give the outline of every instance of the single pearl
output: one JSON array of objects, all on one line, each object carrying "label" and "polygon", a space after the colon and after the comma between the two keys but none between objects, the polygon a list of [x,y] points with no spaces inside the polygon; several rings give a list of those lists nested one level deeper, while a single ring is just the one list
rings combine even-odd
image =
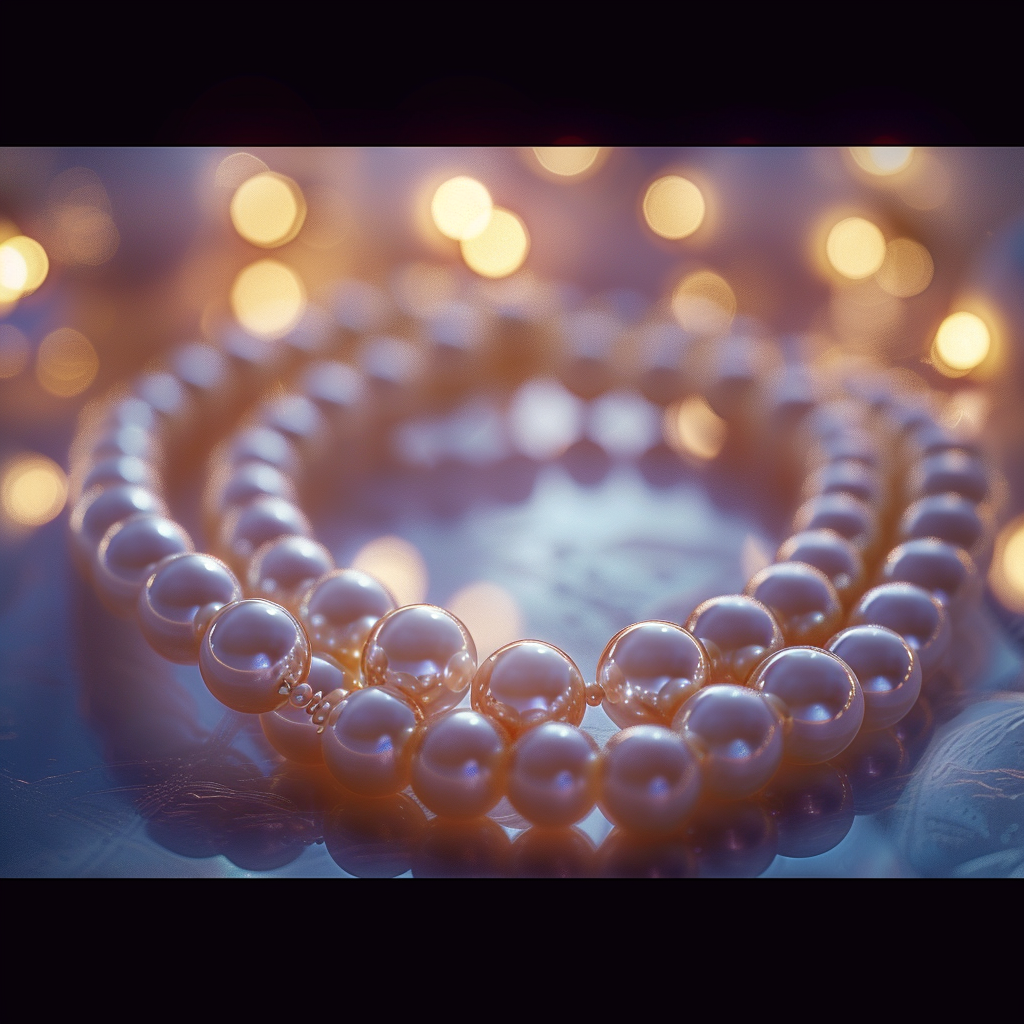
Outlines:
[{"label": "single pearl", "polygon": [[852,789],[854,812],[858,815],[873,814],[892,807],[898,800],[909,779],[909,761],[907,752],[892,728],[861,733],[850,747],[841,754],[837,764],[846,774]]},{"label": "single pearl", "polygon": [[828,642],[827,649],[842,659],[858,677],[864,697],[865,705],[863,728],[867,730],[883,729],[895,724],[913,707],[920,694],[922,679],[920,662],[903,637],[889,629],[876,625],[860,625],[845,629]]},{"label": "single pearl", "polygon": [[193,552],[192,540],[182,526],[172,520],[153,514],[138,514],[111,526],[100,543],[94,568],[94,580],[98,593],[107,605],[122,616],[130,616],[136,607],[139,594],[158,562],[171,555]]},{"label": "single pearl", "polygon": [[597,799],[599,756],[598,746],[590,735],[574,726],[561,722],[546,722],[524,733],[516,742],[512,750],[508,789],[509,800],[514,808],[533,824],[549,828],[560,828],[577,823],[591,811]]},{"label": "single pearl", "polygon": [[875,544],[877,537],[877,520],[871,506],[850,494],[840,493],[830,493],[816,496],[803,503],[794,516],[794,528],[797,532],[824,528],[832,529],[849,540],[862,552],[870,550]]},{"label": "single pearl", "polygon": [[258,547],[281,536],[294,534],[308,536],[312,531],[309,521],[299,508],[284,499],[272,497],[260,497],[230,511],[223,521],[218,538],[218,546],[225,560],[239,572],[243,569]]},{"label": "single pearl", "polygon": [[519,640],[499,649],[480,666],[472,680],[471,702],[474,709],[499,723],[514,737],[524,730],[548,721],[564,721],[576,726],[581,723],[586,709],[586,685],[578,668],[566,654],[554,646],[536,640]]},{"label": "single pearl", "polygon": [[892,550],[886,558],[880,572],[881,582],[905,582],[914,584],[930,592],[946,607],[954,606],[977,589],[978,573],[972,558],[960,547],[930,537],[906,541]]},{"label": "single pearl", "polygon": [[776,619],[764,604],[748,596],[728,595],[710,599],[697,607],[686,621],[685,628],[702,643],[711,661],[713,682],[745,683],[754,667],[767,657],[783,647],[784,639]]},{"label": "single pearl", "polygon": [[119,425],[102,428],[90,441],[87,449],[89,458],[93,463],[112,458],[132,456],[153,464],[159,463],[161,456],[160,446],[155,436],[149,431],[136,425]]},{"label": "single pearl", "polygon": [[786,765],[775,775],[766,788],[761,799],[774,818],[778,833],[778,853],[785,857],[804,858],[818,856],[836,847],[851,830],[855,817],[852,788],[844,771],[830,762],[814,765]]},{"label": "single pearl", "polygon": [[159,475],[150,463],[136,456],[130,455],[104,457],[90,465],[78,488],[79,495],[99,486],[105,489],[121,485],[133,485],[151,491],[157,491],[160,482]]},{"label": "single pearl", "polygon": [[871,505],[877,505],[881,495],[881,487],[877,471],[861,462],[853,459],[843,459],[824,464],[807,478],[804,489],[805,498],[809,498],[819,494],[834,493],[846,493]]},{"label": "single pearl", "polygon": [[681,827],[698,800],[701,790],[701,770],[698,758],[679,734],[661,726],[641,725],[628,728],[612,736],[600,757],[599,805],[605,816],[616,825],[642,832],[671,832]]},{"label": "single pearl", "polygon": [[197,664],[200,641],[210,618],[225,605],[242,600],[241,587],[231,570],[222,562],[206,554],[189,553],[171,556],[156,566],[138,596],[138,613],[141,629],[147,641],[163,657],[181,664]]},{"label": "single pearl", "polygon": [[133,515],[143,513],[151,513],[163,516],[168,514],[167,507],[161,498],[145,488],[129,485],[106,488],[96,487],[84,493],[72,510],[69,523],[75,552],[82,565],[91,568],[99,543],[112,525]]},{"label": "single pearl", "polygon": [[902,539],[933,537],[971,551],[983,536],[984,524],[974,504],[957,494],[928,495],[918,500],[906,509],[899,525],[899,534]]},{"label": "single pearl", "polygon": [[470,686],[476,667],[476,647],[466,627],[446,610],[432,605],[421,604],[400,607],[383,616],[371,631],[363,650],[360,670],[369,686],[386,686],[412,701],[427,715],[438,714],[455,706]]},{"label": "single pearl", "polygon": [[951,631],[948,613],[934,595],[918,586],[908,583],[887,583],[868,590],[850,613],[849,625],[873,624],[886,627],[900,634],[920,659],[923,676],[927,678],[938,665],[949,646]]},{"label": "single pearl", "polygon": [[295,613],[301,598],[318,579],[334,569],[334,561],[329,551],[322,545],[310,538],[296,535],[286,535],[267,542],[257,549],[248,566],[246,583],[250,593],[276,601]]},{"label": "single pearl", "polygon": [[776,562],[792,561],[805,563],[820,570],[828,577],[841,601],[848,605],[863,585],[865,574],[863,560],[857,548],[848,540],[831,529],[817,529],[796,533],[783,543],[776,556]]},{"label": "single pearl", "polygon": [[840,430],[819,439],[816,457],[822,463],[846,461],[857,461],[871,468],[879,468],[883,462],[877,439],[869,431],[854,427]]},{"label": "single pearl", "polygon": [[705,784],[712,793],[731,799],[747,797],[761,789],[773,776],[783,757],[784,723],[779,711],[761,694],[749,688],[732,684],[711,685],[691,697],[679,711],[672,725],[702,756],[702,772]]},{"label": "single pearl", "polygon": [[220,464],[211,476],[203,498],[204,514],[211,524],[219,523],[231,508],[246,504],[257,497],[277,497],[293,503],[298,498],[293,480],[276,467],[260,461],[249,461],[238,464]]},{"label": "single pearl", "polygon": [[256,714],[273,710],[287,699],[290,691],[305,680],[310,666],[310,651],[308,641],[300,624],[283,608],[268,601],[256,599],[229,604],[213,617],[200,645],[199,668],[205,683],[216,698],[233,710]]},{"label": "single pearl", "polygon": [[970,501],[981,502],[988,497],[990,487],[987,470],[981,460],[964,452],[954,450],[941,452],[926,457],[919,462],[911,474],[909,490],[912,495],[937,495],[947,493],[955,493]]},{"label": "single pearl", "polygon": [[183,346],[174,353],[171,359],[171,365],[176,375],[195,397],[208,404],[223,400],[230,382],[230,367],[224,355],[215,346],[198,343],[192,343]]},{"label": "single pearl", "polygon": [[698,809],[688,830],[688,837],[695,848],[698,878],[751,878],[759,876],[770,866],[778,851],[778,833],[774,820],[760,804],[752,801],[737,801],[721,804],[708,804]]},{"label": "single pearl", "polygon": [[593,843],[587,835],[577,828],[564,828],[554,829],[533,827],[521,832],[512,845],[512,873],[515,878],[588,878],[594,876],[596,851]]},{"label": "single pearl", "polygon": [[454,818],[474,818],[484,814],[497,804],[504,791],[508,772],[509,750],[506,735],[486,717],[474,711],[463,709],[429,719],[419,726],[412,757],[411,784],[415,794],[427,808],[437,814]]},{"label": "single pearl", "polygon": [[749,682],[751,687],[782,702],[787,718],[784,757],[792,763],[811,764],[827,761],[845,749],[857,735],[863,722],[865,702],[859,681],[851,669],[834,654],[812,647],[792,647],[779,652],[760,665]]},{"label": "single pearl", "polygon": [[307,398],[297,394],[290,394],[273,400],[262,407],[259,414],[261,424],[280,433],[300,449],[316,449],[323,440],[327,429],[326,421],[316,405]]},{"label": "single pearl", "polygon": [[308,366],[301,378],[301,389],[337,427],[340,421],[351,420],[362,412],[367,390],[364,378],[352,367],[345,363],[334,361],[321,361]]},{"label": "single pearl", "polygon": [[356,691],[335,709],[321,738],[323,758],[330,772],[347,789],[362,796],[384,796],[399,792],[409,784],[411,744],[418,721],[417,711],[402,699],[386,689],[375,687]]},{"label": "single pearl", "polygon": [[182,423],[190,411],[189,397],[184,387],[174,374],[160,371],[144,374],[138,379],[134,387],[135,395],[152,407],[162,420],[173,425]]},{"label": "single pearl", "polygon": [[218,459],[229,465],[237,465],[251,461],[263,462],[272,466],[288,477],[296,478],[301,468],[299,459],[294,447],[280,432],[265,427],[255,426],[240,431],[234,435]]},{"label": "single pearl", "polygon": [[354,568],[332,571],[314,584],[300,599],[298,613],[314,648],[329,653],[352,670],[358,672],[363,648],[370,633],[381,617],[397,607],[394,598],[381,583],[371,576]]},{"label": "single pearl", "polygon": [[669,622],[647,621],[629,626],[614,636],[604,650],[597,665],[597,679],[605,695],[603,706],[606,713],[621,728],[644,723],[668,725],[681,705],[710,681],[711,661],[701,643],[686,629]]},{"label": "single pearl", "polygon": [[788,645],[819,644],[833,634],[840,624],[843,611],[838,595],[828,578],[822,571],[802,562],[788,561],[766,566],[752,578],[745,589],[746,594],[762,603],[772,611]]}]

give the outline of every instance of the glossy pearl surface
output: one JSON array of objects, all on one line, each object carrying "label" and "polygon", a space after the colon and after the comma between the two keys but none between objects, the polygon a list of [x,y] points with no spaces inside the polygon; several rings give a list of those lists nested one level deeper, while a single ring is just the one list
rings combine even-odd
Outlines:
[{"label": "glossy pearl surface", "polygon": [[301,597],[298,613],[314,648],[329,653],[354,671],[358,671],[364,645],[372,629],[382,617],[396,607],[395,599],[378,580],[356,569],[344,569],[331,572],[319,581]]},{"label": "glossy pearl surface", "polygon": [[602,752],[600,762],[599,805],[605,816],[614,824],[641,832],[671,832],[681,827],[697,802],[701,789],[701,770],[698,758],[679,734],[661,726],[639,724],[613,735]]},{"label": "glossy pearl surface", "polygon": [[505,734],[486,717],[474,711],[463,709],[429,719],[420,726],[414,741],[411,777],[413,791],[427,808],[437,814],[454,818],[473,818],[486,813],[498,802],[504,791],[508,773],[509,747]]},{"label": "glossy pearl surface", "polygon": [[296,613],[300,599],[312,584],[334,568],[334,561],[329,551],[322,545],[310,538],[294,535],[286,535],[267,542],[258,548],[249,563],[246,580],[249,591],[254,595],[268,598],[284,605]]},{"label": "glossy pearl surface", "polygon": [[870,589],[860,600],[851,612],[849,625],[871,624],[883,626],[899,633],[920,659],[922,672],[926,678],[937,666],[948,648],[951,632],[948,614],[936,597],[920,587],[907,583],[889,583]]},{"label": "glossy pearl surface", "polygon": [[211,478],[204,497],[204,511],[209,519],[216,523],[231,509],[259,497],[277,497],[293,503],[296,499],[296,489],[293,480],[276,467],[260,461],[249,461],[238,465],[233,464],[221,465]]},{"label": "glossy pearl surface", "polygon": [[702,755],[701,766],[705,784],[712,793],[729,798],[742,798],[757,792],[771,779],[782,760],[784,740],[783,720],[774,706],[759,693],[749,688],[732,684],[711,685],[690,698],[677,714],[672,726]]},{"label": "glossy pearl surface", "polygon": [[151,463],[131,454],[100,459],[90,466],[82,480],[79,490],[82,494],[97,486],[104,488],[122,485],[133,485],[152,491],[157,489],[159,482],[159,476]]},{"label": "glossy pearl surface", "polygon": [[781,545],[776,556],[778,562],[790,561],[806,563],[818,569],[828,577],[841,601],[849,603],[864,582],[864,566],[860,552],[846,539],[831,529],[816,529],[794,534]]},{"label": "glossy pearl surface", "polygon": [[862,725],[865,705],[860,683],[851,669],[834,654],[813,647],[792,647],[775,654],[758,668],[751,680],[752,688],[783,702],[787,716],[784,757],[788,761],[803,764],[821,763],[837,755],[853,741]]},{"label": "glossy pearl surface", "polygon": [[828,578],[822,571],[802,562],[789,561],[776,563],[766,567],[752,578],[745,589],[747,595],[758,600],[771,610],[782,630],[786,642],[793,645],[818,644],[834,633],[842,619],[842,607],[837,593]]},{"label": "glossy pearl surface", "polygon": [[[143,634],[151,646],[164,657],[181,664],[197,664],[201,637],[211,615],[224,606],[242,599],[241,587],[231,570],[222,562],[206,554],[190,553],[170,557],[158,565],[140,592],[138,600],[138,617]],[[205,615],[205,624],[200,617],[200,611]]]},{"label": "glossy pearl surface", "polygon": [[94,582],[100,595],[110,607],[123,616],[129,616],[135,609],[140,591],[158,562],[168,556],[191,552],[193,548],[192,542],[184,528],[172,520],[153,514],[139,514],[114,524],[107,532],[100,543],[94,568]]},{"label": "glossy pearl surface", "polygon": [[826,648],[842,659],[857,675],[865,699],[864,730],[883,729],[895,724],[908,713],[920,696],[922,677],[920,662],[910,647],[900,635],[885,627],[874,625],[859,625],[844,630],[830,640]]},{"label": "glossy pearl surface", "polygon": [[988,473],[983,463],[975,457],[960,451],[947,451],[928,456],[919,462],[911,476],[911,493],[923,495],[935,495],[947,493],[956,493],[968,500],[978,502],[985,500],[989,493]]},{"label": "glossy pearl surface", "polygon": [[236,465],[250,461],[263,462],[276,468],[287,476],[294,478],[300,469],[299,459],[293,445],[280,432],[264,427],[257,426],[243,430],[235,435],[224,452],[224,461],[230,465]]},{"label": "glossy pearl surface", "polygon": [[434,715],[454,707],[470,686],[476,669],[476,650],[474,642],[463,624],[446,610],[435,606],[422,604],[400,607],[386,614],[372,629],[364,647],[361,663],[362,676],[370,686],[386,686],[412,701],[427,715]]},{"label": "glossy pearl surface", "polygon": [[614,636],[601,655],[597,667],[597,679],[605,694],[603,705],[606,714],[621,728],[644,723],[667,725],[684,702],[709,682],[712,668],[710,659],[700,642],[686,629],[669,622],[647,621],[630,625]]},{"label": "glossy pearl surface", "polygon": [[961,547],[969,551],[979,542],[984,530],[984,524],[973,503],[957,494],[928,495],[908,507],[900,522],[900,536],[905,539],[932,537]]},{"label": "glossy pearl surface", "polygon": [[257,714],[273,710],[287,699],[289,691],[303,682],[309,671],[311,654],[307,638],[301,626],[284,608],[265,600],[255,599],[229,604],[215,615],[200,644],[199,668],[204,681],[214,696],[228,707],[240,712]]},{"label": "glossy pearl surface", "polygon": [[471,685],[471,703],[475,710],[499,723],[514,737],[524,730],[548,721],[564,721],[576,726],[581,723],[586,709],[586,685],[578,668],[568,656],[556,647],[539,641],[521,640],[502,647],[483,662],[474,676]]},{"label": "glossy pearl surface", "polygon": [[364,796],[383,796],[399,792],[409,784],[411,745],[418,721],[417,714],[409,704],[386,689],[375,687],[356,691],[339,705],[325,729],[321,739],[323,759],[332,775],[347,789]]},{"label": "glossy pearl surface", "polygon": [[803,858],[817,856],[837,846],[848,834],[854,822],[854,809],[852,789],[844,771],[831,763],[816,765],[786,765],[773,777],[762,797],[764,805],[772,812],[778,831],[778,853],[786,857]]},{"label": "glossy pearl surface", "polygon": [[713,598],[700,604],[686,621],[685,628],[702,643],[711,661],[713,682],[745,683],[754,667],[771,654],[783,648],[784,640],[781,630],[775,618],[766,606],[751,597],[739,595],[730,595]]},{"label": "glossy pearl surface", "polygon": [[70,527],[76,552],[84,564],[91,565],[100,542],[110,527],[116,523],[133,515],[144,513],[167,515],[167,508],[162,499],[147,489],[131,485],[122,485],[104,489],[97,487],[83,494],[71,512]]},{"label": "glossy pearl surface", "polygon": [[977,570],[972,559],[962,548],[934,538],[921,538],[904,542],[892,550],[886,558],[880,572],[883,582],[907,582],[918,586],[931,593],[944,605],[951,606],[973,591],[977,583]]},{"label": "glossy pearl surface", "polygon": [[220,548],[226,561],[238,570],[243,569],[257,549],[267,542],[285,535],[310,535],[312,531],[308,519],[295,505],[283,499],[274,497],[260,497],[230,511],[223,521],[218,539]]},{"label": "glossy pearl surface", "polygon": [[875,543],[877,531],[876,515],[868,504],[848,494],[842,493],[830,493],[816,496],[805,502],[798,510],[794,518],[794,528],[798,531],[822,529],[832,529],[850,541],[861,551],[870,549]]},{"label": "glossy pearl surface", "polygon": [[561,828],[578,822],[591,811],[597,798],[598,786],[599,751],[596,742],[587,732],[562,722],[547,722],[525,732],[516,742],[512,750],[507,790],[509,800],[515,809],[533,824],[550,828]]}]

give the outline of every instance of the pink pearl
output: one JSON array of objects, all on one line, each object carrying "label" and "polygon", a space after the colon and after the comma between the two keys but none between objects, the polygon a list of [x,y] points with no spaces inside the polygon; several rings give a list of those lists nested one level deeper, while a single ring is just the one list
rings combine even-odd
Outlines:
[{"label": "pink pearl", "polygon": [[285,702],[291,689],[302,683],[308,674],[311,656],[307,638],[301,626],[284,608],[265,600],[253,599],[231,604],[220,610],[213,618],[200,646],[199,668],[205,683],[215,697],[233,710],[256,714],[271,711]]},{"label": "pink pearl", "polygon": [[681,705],[710,681],[711,662],[701,643],[687,630],[670,622],[648,621],[629,626],[614,636],[601,655],[597,667],[597,679],[604,692],[603,709],[620,728],[644,723],[668,725]]},{"label": "pink pearl", "polygon": [[364,648],[361,663],[362,676],[370,686],[385,686],[413,702],[427,715],[437,714],[456,706],[470,685],[476,668],[476,650],[474,642],[463,624],[446,610],[432,605],[421,604],[400,607],[384,616],[371,631]]},{"label": "pink pearl", "polygon": [[330,553],[324,546],[309,538],[296,535],[286,535],[267,542],[259,547],[249,563],[246,583],[251,594],[276,601],[296,613],[301,598],[311,585],[335,567]]},{"label": "pink pearl", "polygon": [[548,721],[565,721],[577,726],[581,723],[586,707],[586,687],[579,669],[567,655],[556,647],[539,641],[521,640],[509,644],[495,652],[481,665],[473,679],[471,703],[474,709],[501,724],[514,737],[524,730]]}]

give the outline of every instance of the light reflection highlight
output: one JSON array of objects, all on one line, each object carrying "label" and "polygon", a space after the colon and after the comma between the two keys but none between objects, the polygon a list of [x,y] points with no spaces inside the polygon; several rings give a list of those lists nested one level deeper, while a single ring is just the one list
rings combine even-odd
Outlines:
[{"label": "light reflection highlight", "polygon": [[1024,515],[1008,523],[998,535],[988,576],[991,587],[998,600],[1007,608],[1016,612],[1024,612]]},{"label": "light reflection highlight", "polygon": [[887,244],[883,264],[875,276],[880,287],[891,295],[900,298],[914,297],[924,291],[930,285],[934,272],[934,265],[931,255],[923,245],[909,238],[895,238]]},{"label": "light reflection highlight", "polygon": [[287,334],[300,320],[306,308],[305,289],[297,273],[291,268],[276,260],[264,259],[249,265],[239,272],[232,287],[230,301],[235,317],[244,329],[255,336],[271,340]]},{"label": "light reflection highlight", "polygon": [[484,277],[496,279],[511,275],[522,266],[529,252],[530,240],[526,227],[520,218],[510,211],[499,207],[495,207],[485,228],[478,234],[460,243],[463,258],[470,269]]},{"label": "light reflection highlight", "polygon": [[44,338],[39,347],[36,360],[36,375],[42,387],[51,394],[60,397],[73,397],[85,391],[96,377],[99,367],[99,359],[95,348],[86,336],[73,328],[65,327],[54,330]]},{"label": "light reflection highlight", "polygon": [[853,158],[861,168],[871,174],[879,176],[889,176],[897,173],[908,167],[914,156],[914,147],[906,146],[872,146],[870,147],[851,147],[850,152]]},{"label": "light reflection highlight", "polygon": [[961,376],[978,367],[985,359],[991,349],[991,334],[988,327],[980,317],[967,311],[961,311],[952,314],[943,321],[936,334],[932,347],[933,362],[939,370],[948,376]]},{"label": "light reflection highlight", "polygon": [[35,291],[44,281],[49,271],[49,261],[43,246],[35,240],[23,235],[17,235],[5,240],[0,246],[0,294],[8,302],[2,292],[9,292],[19,297]]},{"label": "light reflection highlight", "polygon": [[280,247],[290,241],[297,235],[305,220],[306,206],[301,189],[292,179],[269,170],[248,178],[235,190],[230,207],[230,214],[233,225],[241,237],[253,244],[266,248]]},{"label": "light reflection highlight", "polygon": [[727,439],[728,429],[726,421],[715,413],[701,396],[694,395],[666,409],[663,422],[663,430],[666,442],[675,450],[703,461],[714,459],[721,451]]},{"label": "light reflection highlight", "polygon": [[540,164],[545,170],[562,177],[574,177],[582,174],[593,167],[601,152],[601,148],[594,146],[554,146],[550,147],[533,147],[533,153]]},{"label": "light reflection highlight", "polygon": [[352,561],[352,567],[368,574],[380,581],[394,596],[399,605],[415,604],[424,601],[428,590],[428,573],[423,557],[415,546],[402,538],[392,535],[385,535],[368,542],[357,553]]},{"label": "light reflection highlight", "polygon": [[832,267],[843,276],[853,280],[859,280],[873,275],[881,268],[886,255],[886,243],[881,230],[874,224],[861,217],[848,217],[832,227],[826,241],[826,254]]},{"label": "light reflection highlight", "polygon": [[482,661],[499,648],[522,637],[524,629],[522,616],[516,600],[505,590],[496,584],[479,580],[462,588],[446,603],[446,608],[467,627],[476,644],[479,660]]},{"label": "light reflection highlight", "polygon": [[464,241],[477,237],[487,228],[492,216],[493,204],[490,194],[483,184],[469,176],[458,176],[442,183],[435,192],[431,202],[431,216],[436,227],[446,237],[459,241]]},{"label": "light reflection highlight", "polygon": [[658,179],[650,185],[645,194],[642,205],[644,217],[651,230],[665,239],[678,240],[692,235],[702,225],[706,211],[706,205],[702,193],[694,183],[680,176],[669,175]]},{"label": "light reflection highlight", "polygon": [[0,503],[5,517],[11,525],[23,528],[33,528],[44,524],[55,518],[64,507],[67,496],[67,481],[65,473],[56,463],[41,454],[22,455],[7,466],[0,481]]},{"label": "light reflection highlight", "polygon": [[724,278],[708,269],[687,275],[675,288],[671,302],[673,313],[682,327],[699,334],[712,335],[725,333],[736,314],[736,299],[732,288]]}]

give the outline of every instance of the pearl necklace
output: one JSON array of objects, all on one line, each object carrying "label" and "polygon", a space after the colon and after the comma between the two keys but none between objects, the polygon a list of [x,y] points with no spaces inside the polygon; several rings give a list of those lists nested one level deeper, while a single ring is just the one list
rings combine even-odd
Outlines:
[{"label": "pearl necklace", "polygon": [[[388,361],[359,370],[344,361],[319,360],[304,370],[295,393],[265,404],[214,455],[203,505],[219,557],[196,553],[186,531],[168,517],[157,467],[190,408],[217,391],[225,372],[244,382],[267,370],[270,349],[235,340],[221,353],[195,345],[173,356],[168,370],[142,376],[129,396],[113,397],[84,425],[72,448],[72,480],[79,496],[70,519],[74,551],[106,604],[123,615],[135,615],[149,644],[170,661],[196,664],[213,695],[235,711],[258,714],[271,746],[293,762],[325,764],[344,790],[369,797],[411,789],[430,811],[453,818],[476,818],[504,796],[532,824],[570,826],[597,805],[614,824],[639,832],[673,833],[685,824],[702,795],[734,800],[762,791],[783,763],[820,764],[842,753],[862,729],[887,729],[907,714],[950,643],[950,618],[977,590],[976,560],[986,557],[989,474],[976,449],[940,428],[923,403],[908,403],[885,382],[851,377],[828,403],[777,391],[773,423],[781,430],[789,413],[802,422],[817,463],[794,521],[795,533],[740,594],[699,604],[683,625],[662,620],[632,624],[609,640],[589,684],[565,652],[537,640],[515,641],[477,665],[477,650],[466,627],[446,610],[428,605],[399,606],[381,583],[353,569],[337,570],[294,500],[302,453],[323,447],[328,424],[347,451],[389,425],[417,391]],[[748,414],[755,375],[723,357],[705,375],[705,392],[726,415]],[[673,356],[650,359],[638,384],[661,404],[683,397],[689,365],[676,338]],[[614,381],[600,353],[567,346],[558,372],[583,397],[594,397]],[[601,749],[580,727],[586,706],[601,705],[621,730]],[[432,337],[432,364],[468,358],[465,338]],[[308,360],[309,338],[298,334],[277,346],[277,355]],[[883,558],[894,504],[902,498],[910,500],[894,528],[898,544]],[[453,710],[469,690],[473,710]],[[499,350],[491,372],[509,370]],[[425,391],[440,394],[441,373]]]}]

